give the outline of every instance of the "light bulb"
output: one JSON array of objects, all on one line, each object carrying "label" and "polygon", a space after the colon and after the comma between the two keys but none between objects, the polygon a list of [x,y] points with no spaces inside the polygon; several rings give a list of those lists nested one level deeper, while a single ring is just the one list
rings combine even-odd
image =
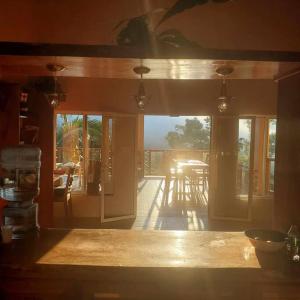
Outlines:
[{"label": "light bulb", "polygon": [[222,113],[226,111],[228,108],[228,104],[223,97],[218,105],[218,111]]},{"label": "light bulb", "polygon": [[51,107],[56,108],[59,104],[59,99],[57,94],[51,94],[49,98],[49,102],[51,106]]},{"label": "light bulb", "polygon": [[140,110],[144,110],[145,106],[145,100],[144,98],[146,97],[138,97],[137,95],[136,100],[137,106]]},{"label": "light bulb", "polygon": [[146,94],[144,86],[142,80],[139,85],[138,93],[135,97],[137,105],[137,106],[140,110],[144,110],[145,107],[147,102],[148,98]]}]

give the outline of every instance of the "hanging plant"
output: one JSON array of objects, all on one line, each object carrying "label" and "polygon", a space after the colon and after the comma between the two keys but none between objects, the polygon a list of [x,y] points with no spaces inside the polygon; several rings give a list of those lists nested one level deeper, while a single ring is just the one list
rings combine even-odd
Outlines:
[{"label": "hanging plant", "polygon": [[142,15],[131,19],[123,20],[113,29],[118,30],[116,29],[121,28],[117,36],[116,41],[119,46],[130,46],[146,48],[150,48],[154,45],[159,48],[167,46],[172,47],[178,48],[183,47],[198,47],[200,46],[196,43],[187,39],[181,32],[175,29],[169,29],[160,33],[156,33],[155,31],[151,31],[149,27],[149,15]]},{"label": "hanging plant", "polygon": [[152,34],[149,29],[147,15],[140,15],[142,16],[135,17],[131,19],[126,20],[122,20],[114,29],[115,30],[125,25],[121,30],[117,36],[117,44],[121,46],[141,46],[146,47],[150,46]]},{"label": "hanging plant", "polygon": [[168,46],[166,45],[176,48],[183,48],[183,47],[187,48],[191,48],[200,47],[196,42],[188,40],[181,32],[175,29],[169,29],[167,30],[162,32],[156,36],[158,44],[162,46]]},{"label": "hanging plant", "polygon": [[[186,10],[194,7],[194,6],[207,4],[209,0],[182,0],[178,0],[170,9],[166,11],[154,30],[150,30],[149,21],[151,15],[158,12],[164,11],[166,10],[161,8],[151,11],[150,13],[120,21],[115,27],[114,30],[120,30],[116,39],[117,44],[121,46],[131,46],[147,48],[151,48],[152,44],[158,47],[165,47],[165,46],[178,48],[185,47],[200,47],[197,43],[189,40],[179,31],[175,29],[169,29],[160,33],[155,33],[158,26],[168,19]],[[210,0],[212,3],[224,3],[233,0]]]}]

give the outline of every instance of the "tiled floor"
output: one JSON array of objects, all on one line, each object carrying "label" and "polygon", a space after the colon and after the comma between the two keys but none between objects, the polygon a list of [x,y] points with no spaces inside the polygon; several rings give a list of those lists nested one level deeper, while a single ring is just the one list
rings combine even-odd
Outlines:
[{"label": "tiled floor", "polygon": [[182,180],[171,179],[169,189],[164,177],[146,177],[140,181],[138,189],[137,210],[137,217],[131,228],[137,229],[177,230],[203,230],[207,229],[207,201],[208,203],[207,188],[202,191],[202,184],[191,184],[187,179],[184,184]]}]

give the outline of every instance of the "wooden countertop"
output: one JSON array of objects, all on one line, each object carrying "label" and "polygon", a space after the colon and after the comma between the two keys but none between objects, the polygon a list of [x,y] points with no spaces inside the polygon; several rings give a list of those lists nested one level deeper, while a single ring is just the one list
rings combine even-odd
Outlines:
[{"label": "wooden countertop", "polygon": [[176,300],[187,299],[195,300],[200,299],[243,299],[248,300],[265,299],[264,295],[274,294],[279,299],[290,299],[299,292],[300,275],[287,268],[284,253],[268,254],[256,253],[246,237],[240,232],[199,232],[165,231],[107,230],[85,230],[81,229],[69,230],[52,229],[40,232],[40,236],[25,240],[14,241],[9,245],[0,245],[0,288],[14,294],[17,286],[23,285],[18,289],[22,291],[26,289],[31,293],[46,286],[52,291],[59,289],[60,284],[65,285],[65,289],[76,294],[84,295],[85,299],[112,299],[172,299]]},{"label": "wooden countertop", "polygon": [[15,273],[19,270],[53,273],[53,276],[60,276],[74,277],[77,271],[78,278],[86,277],[93,278],[97,276],[110,276],[115,279],[119,274],[123,278],[134,272],[135,279],[138,274],[148,274],[149,278],[164,274],[165,278],[184,274],[188,277],[215,276],[225,279],[228,274],[233,274],[235,280],[243,280],[265,278],[266,273],[270,274],[277,279],[284,280],[292,275],[294,279],[298,281],[300,276],[290,272],[284,253],[265,254],[256,252],[242,232],[214,232],[154,231],[122,230],[98,229],[77,229],[71,230],[61,229],[48,229],[41,232],[39,237],[28,240],[15,240],[11,245],[0,245],[0,269]]},{"label": "wooden countertop", "polygon": [[37,260],[36,264],[54,264],[96,266],[129,267],[175,267],[198,268],[261,268],[253,248],[243,233],[211,232],[156,231],[114,230],[94,230],[74,229],[66,233],[49,251],[45,253]]}]

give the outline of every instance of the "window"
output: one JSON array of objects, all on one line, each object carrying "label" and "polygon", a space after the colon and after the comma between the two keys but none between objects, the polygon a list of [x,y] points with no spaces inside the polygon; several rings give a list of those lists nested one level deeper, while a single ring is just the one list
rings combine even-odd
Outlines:
[{"label": "window", "polygon": [[87,187],[86,189],[88,194],[93,195],[98,195],[100,188],[100,182],[101,160],[102,133],[102,116],[96,115],[86,115],[87,125],[87,137],[85,161],[87,165]]},{"label": "window", "polygon": [[98,115],[72,114],[57,114],[56,119],[56,154],[55,169],[65,169],[69,167],[74,167],[75,169],[73,180],[72,190],[82,192],[86,191],[89,194],[98,194],[99,192],[101,161],[102,131],[102,116]]},{"label": "window", "polygon": [[275,154],[276,134],[276,119],[268,119],[267,141],[267,145],[266,166],[266,191],[270,193],[274,192],[274,181],[275,161]]},{"label": "window", "polygon": [[248,199],[249,195],[250,168],[251,157],[252,123],[252,119],[239,119],[238,142],[238,151],[237,174],[237,178],[236,193],[239,198],[244,198],[244,200]]}]

